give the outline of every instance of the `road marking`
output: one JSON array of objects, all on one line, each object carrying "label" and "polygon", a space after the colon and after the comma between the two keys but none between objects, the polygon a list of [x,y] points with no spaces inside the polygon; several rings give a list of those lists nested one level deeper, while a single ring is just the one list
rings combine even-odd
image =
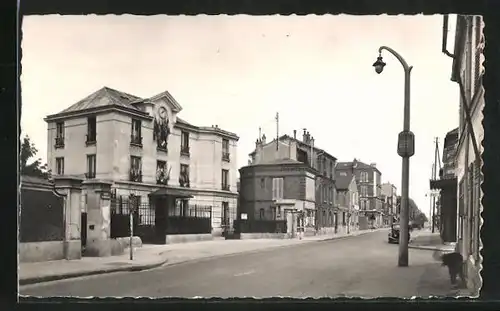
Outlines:
[{"label": "road marking", "polygon": [[253,270],[245,272],[235,274],[234,276],[236,277],[240,276],[249,275],[255,273],[255,271]]}]

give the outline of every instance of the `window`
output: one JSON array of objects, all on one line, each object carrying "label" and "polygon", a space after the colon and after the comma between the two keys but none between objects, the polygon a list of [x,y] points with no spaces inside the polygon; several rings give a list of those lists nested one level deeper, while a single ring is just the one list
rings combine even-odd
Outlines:
[{"label": "window", "polygon": [[362,197],[366,197],[367,195],[367,186],[360,186],[361,194]]},{"label": "window", "polygon": [[187,189],[190,185],[189,174],[189,166],[185,164],[181,164],[180,167],[179,181],[179,185],[182,187],[187,187]]},{"label": "window", "polygon": [[330,178],[332,178],[333,180],[334,174],[334,169],[333,162],[330,162]]},{"label": "window", "polygon": [[259,212],[259,215],[260,219],[264,219],[265,217],[265,213],[264,208],[261,208]]},{"label": "window", "polygon": [[97,177],[96,176],[96,155],[94,154],[89,154],[91,155],[87,155],[87,169],[86,178],[90,178],[89,179]]},{"label": "window", "polygon": [[131,156],[130,159],[130,181],[137,182],[142,182],[142,161],[140,157],[135,156]]},{"label": "window", "polygon": [[261,178],[260,183],[262,189],[265,188],[265,178]]},{"label": "window", "polygon": [[132,129],[131,138],[131,144],[136,145],[142,145],[142,140],[141,131],[142,125],[141,120],[132,119],[132,126],[131,131]]},{"label": "window", "polygon": [[229,161],[230,154],[229,153],[229,140],[227,139],[223,139],[222,142],[222,159],[225,161]]},{"label": "window", "polygon": [[56,131],[55,144],[55,148],[63,148],[64,146],[64,122],[57,122],[56,125]]},{"label": "window", "polygon": [[168,175],[169,175],[166,170],[166,161],[162,161],[158,160],[157,162],[156,177],[157,184],[161,184],[166,185],[168,181]]},{"label": "window", "polygon": [[56,125],[56,137],[59,138],[64,138],[64,122],[57,122]]},{"label": "window", "polygon": [[342,212],[342,225],[345,226],[346,224],[346,212]]},{"label": "window", "polygon": [[229,202],[222,202],[222,223],[223,227],[227,227],[230,226],[230,215],[229,206]]},{"label": "window", "polygon": [[284,179],[282,178],[273,178],[273,190],[272,199],[275,200],[283,199],[284,197],[284,192],[283,194],[284,186]]},{"label": "window", "polygon": [[360,177],[360,181],[363,182],[368,182],[368,172],[361,172]]},{"label": "window", "polygon": [[56,171],[57,175],[64,175],[64,158],[62,157],[57,157],[56,160]]},{"label": "window", "polygon": [[86,143],[89,144],[95,144],[96,142],[96,117],[88,117],[87,122],[87,138]]},{"label": "window", "polygon": [[181,154],[184,155],[189,156],[189,133],[184,131],[182,131],[181,134]]},{"label": "window", "polygon": [[222,183],[221,187],[223,191],[224,190],[229,191],[229,171],[224,169],[222,169],[221,183]]}]

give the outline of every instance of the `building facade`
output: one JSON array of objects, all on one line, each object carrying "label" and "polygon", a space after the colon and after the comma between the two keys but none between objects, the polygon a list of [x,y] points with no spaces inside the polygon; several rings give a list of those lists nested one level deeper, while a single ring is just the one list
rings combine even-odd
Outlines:
[{"label": "building facade", "polygon": [[340,213],[337,213],[334,221],[336,232],[340,226],[341,231],[347,232],[354,231],[359,229],[359,194],[355,176],[351,173],[347,171],[336,171],[336,178],[337,200],[339,207]]},{"label": "building facade", "polygon": [[383,204],[381,178],[381,173],[377,168],[375,163],[367,164],[355,159],[351,162],[339,162],[337,165],[336,170],[341,171],[350,171],[355,176],[359,194],[360,214],[368,216],[372,226],[379,227],[383,225]]},{"label": "building facade", "polygon": [[381,192],[383,199],[383,211],[389,224],[391,224],[394,219],[398,219],[399,215],[397,209],[397,190],[396,186],[390,183],[385,183],[381,185]]},{"label": "building facade", "polygon": [[456,166],[455,162],[458,143],[458,127],[446,134],[444,141],[443,152],[443,166],[439,173],[439,180],[430,180],[430,190],[439,190],[439,204],[436,213],[438,215],[439,223],[439,232],[444,242],[456,242],[457,222],[457,189]]},{"label": "building facade", "polygon": [[314,207],[307,208],[305,212],[308,219],[314,219],[315,230],[322,228],[333,228],[332,218],[330,216],[339,211],[336,202],[335,176],[336,158],[324,150],[316,147],[314,140],[310,133],[304,130],[302,140],[297,139],[295,130],[292,138],[286,134],[268,143],[264,134],[256,142],[256,149],[249,155],[251,164],[257,164],[279,160],[288,159],[300,162],[311,168],[315,173],[315,202]]},{"label": "building facade", "polygon": [[258,219],[267,220],[287,220],[287,226],[289,233],[298,226],[297,219],[294,215],[300,212],[304,215],[302,224],[305,228],[314,229],[315,225],[314,211],[315,209],[315,176],[316,172],[309,166],[304,163],[290,159],[276,159],[278,160],[262,161],[258,164],[253,164],[240,168],[240,206],[238,211],[238,215],[245,214],[248,220]]},{"label": "building facade", "polygon": [[[459,110],[458,144],[456,154],[456,176],[458,181],[457,198],[458,202],[457,235],[458,249],[466,259],[467,265],[466,273],[469,287],[475,290],[479,290],[481,281],[479,276],[480,264],[480,246],[481,206],[482,191],[480,186],[482,181],[481,162],[482,144],[484,133],[482,123],[483,116],[482,112],[484,105],[484,89],[482,85],[482,76],[484,71],[483,60],[484,37],[483,32],[484,24],[481,16],[465,15],[458,15],[457,19],[453,57],[452,74],[451,80],[459,84],[460,97]],[[472,126],[468,126],[469,120]]]},{"label": "building facade", "polygon": [[[150,98],[142,98],[104,87],[61,112],[44,118],[48,125],[48,166],[53,175],[70,176],[108,181],[112,182],[112,191],[118,195],[128,196],[132,194],[142,202],[148,202],[148,195],[156,190],[163,188],[173,191],[182,191],[191,197],[191,203],[212,206],[212,227],[216,235],[228,221],[229,215],[236,215],[237,195],[236,183],[237,179],[236,155],[238,138],[236,134],[221,129],[217,126],[206,127],[196,126],[178,117],[182,108],[167,91]],[[185,201],[178,201],[179,206]],[[83,201],[82,209],[86,209]]]}]

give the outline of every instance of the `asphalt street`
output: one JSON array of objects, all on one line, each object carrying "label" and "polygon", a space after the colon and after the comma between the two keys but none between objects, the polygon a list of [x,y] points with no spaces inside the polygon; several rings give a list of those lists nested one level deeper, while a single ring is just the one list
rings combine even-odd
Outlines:
[{"label": "asphalt street", "polygon": [[397,267],[398,245],[387,244],[387,232],[383,231],[343,239],[315,242],[256,252],[195,261],[138,272],[125,272],[78,278],[24,286],[20,287],[20,295],[49,296],[107,297],[111,296],[128,297],[266,297],[335,297],[340,296],[373,298],[382,297],[440,296],[450,294],[450,287],[446,269],[433,259],[430,251],[410,249],[410,267]]}]

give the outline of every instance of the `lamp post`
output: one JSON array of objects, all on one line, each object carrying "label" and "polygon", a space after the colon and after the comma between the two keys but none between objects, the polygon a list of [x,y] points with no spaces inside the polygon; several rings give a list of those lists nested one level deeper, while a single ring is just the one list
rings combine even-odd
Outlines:
[{"label": "lamp post", "polygon": [[401,199],[400,222],[399,252],[398,257],[398,266],[403,267],[408,267],[408,239],[407,239],[409,232],[408,228],[409,222],[409,159],[414,153],[414,135],[410,130],[410,74],[413,67],[408,65],[401,55],[392,49],[386,46],[381,46],[379,49],[379,55],[376,62],[373,65],[377,74],[380,74],[386,64],[383,62],[381,54],[384,49],[389,52],[399,60],[403,67],[405,80],[404,87],[404,116],[403,131],[398,134],[398,153],[402,158],[402,190]]}]

